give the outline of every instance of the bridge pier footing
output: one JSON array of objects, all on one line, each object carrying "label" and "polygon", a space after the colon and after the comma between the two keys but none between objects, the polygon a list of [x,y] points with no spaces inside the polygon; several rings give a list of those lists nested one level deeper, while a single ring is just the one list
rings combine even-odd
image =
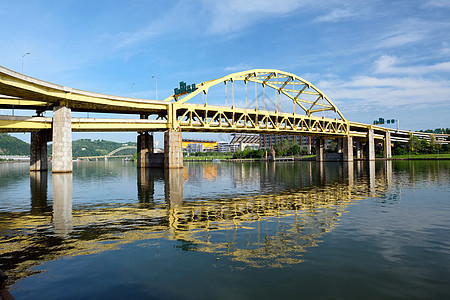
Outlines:
[{"label": "bridge pier footing", "polygon": [[169,169],[183,168],[182,144],[182,135],[181,131],[166,131],[164,134],[164,168]]},{"label": "bridge pier footing", "polygon": [[145,168],[150,167],[150,156],[153,154],[154,150],[154,144],[153,135],[150,135],[149,132],[143,132],[138,135],[137,140],[137,167],[140,168]]},{"label": "bridge pier footing", "polygon": [[52,173],[70,173],[73,171],[72,156],[72,146],[71,109],[67,107],[63,106],[56,106],[53,110],[53,134],[52,138],[53,142],[52,153]]},{"label": "bridge pier footing", "polygon": [[343,161],[346,162],[353,162],[353,140],[351,136],[347,136],[342,139],[343,151]]},{"label": "bridge pier footing", "polygon": [[30,155],[30,171],[47,171],[48,169],[47,144],[47,142],[51,141],[51,137],[52,135],[50,130],[39,130],[41,131],[31,132]]},{"label": "bridge pier footing", "polygon": [[323,162],[324,160],[324,153],[325,143],[325,139],[321,137],[317,137],[319,138],[316,138],[316,161],[319,162]]}]

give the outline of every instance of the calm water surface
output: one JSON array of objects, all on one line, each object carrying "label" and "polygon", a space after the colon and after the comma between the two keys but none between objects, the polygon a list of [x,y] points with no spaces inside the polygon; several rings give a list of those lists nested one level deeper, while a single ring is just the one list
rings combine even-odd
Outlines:
[{"label": "calm water surface", "polygon": [[29,173],[28,164],[0,164],[0,268],[10,275],[9,288],[17,299],[269,299],[275,298],[332,299],[450,299],[450,161],[428,162],[356,162],[351,164],[306,162],[262,163],[189,163],[181,170],[164,171],[157,169],[136,170],[136,164],[120,161],[74,163],[74,174]]}]

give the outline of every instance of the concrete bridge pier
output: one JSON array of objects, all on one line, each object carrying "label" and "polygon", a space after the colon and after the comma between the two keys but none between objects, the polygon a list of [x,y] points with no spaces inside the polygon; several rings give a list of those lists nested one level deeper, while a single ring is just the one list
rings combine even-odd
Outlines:
[{"label": "concrete bridge pier", "polygon": [[308,136],[307,152],[308,155],[311,155],[312,153],[311,149],[312,151],[311,140],[311,136]]},{"label": "concrete bridge pier", "polygon": [[353,162],[353,139],[351,136],[347,136],[342,139],[342,149],[343,161],[346,162]]},{"label": "concrete bridge pier", "polygon": [[30,171],[47,171],[48,169],[47,144],[47,142],[51,141],[52,137],[52,134],[50,130],[41,130],[39,131],[31,132],[30,159]]},{"label": "concrete bridge pier", "polygon": [[56,106],[53,110],[53,132],[52,165],[52,173],[70,173],[73,171],[72,156],[72,136],[71,109],[67,107],[63,106]]},{"label": "concrete bridge pier", "polygon": [[138,135],[137,140],[137,167],[140,168],[145,168],[150,167],[150,156],[153,154],[154,150],[154,144],[153,135],[150,135],[149,132],[143,132]]},{"label": "concrete bridge pier", "polygon": [[388,130],[385,135],[384,146],[384,158],[388,158],[386,159],[392,158],[392,154],[391,139],[390,133]]},{"label": "concrete bridge pier", "polygon": [[356,140],[355,142],[356,158],[358,159],[362,159],[363,157],[363,151],[362,151],[363,149],[362,144],[360,140]]},{"label": "concrete bridge pier", "polygon": [[366,159],[370,161],[375,160],[375,144],[374,135],[374,131],[373,129],[369,129],[367,136],[368,140],[366,146]]},{"label": "concrete bridge pier", "polygon": [[320,137],[316,138],[316,162],[320,162],[324,161],[324,156],[325,140],[323,137]]},{"label": "concrete bridge pier", "polygon": [[164,134],[164,168],[169,169],[183,168],[182,144],[182,135],[181,131],[166,131]]},{"label": "concrete bridge pier", "polygon": [[337,139],[336,140],[336,147],[337,153],[343,153],[344,143],[343,138],[339,138]]}]

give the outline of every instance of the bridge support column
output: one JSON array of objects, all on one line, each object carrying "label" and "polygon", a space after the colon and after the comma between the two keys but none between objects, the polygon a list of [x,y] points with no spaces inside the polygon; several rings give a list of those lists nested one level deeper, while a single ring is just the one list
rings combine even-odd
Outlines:
[{"label": "bridge support column", "polygon": [[390,133],[388,130],[385,135],[384,148],[384,158],[388,158],[386,159],[392,158],[391,141]]},{"label": "bridge support column", "polygon": [[343,153],[344,143],[343,138],[339,138],[337,139],[336,140],[336,147],[337,153]]},{"label": "bridge support column", "polygon": [[70,173],[73,171],[72,156],[72,140],[71,117],[71,109],[67,107],[63,106],[54,107],[53,114],[53,137],[52,160],[52,173]]},{"label": "bridge support column", "polygon": [[369,129],[367,137],[368,137],[367,147],[366,151],[367,151],[366,159],[370,161],[373,160],[375,160],[375,144],[374,135],[374,131],[373,129]]},{"label": "bridge support column", "polygon": [[324,153],[325,143],[325,139],[321,137],[317,137],[319,138],[316,138],[316,162],[320,162],[324,161]]},{"label": "bridge support column", "polygon": [[351,136],[347,136],[342,139],[343,143],[343,161],[346,162],[353,162],[353,139]]},{"label": "bridge support column", "polygon": [[311,155],[312,151],[311,153],[312,145],[311,136],[308,136],[307,152],[308,155]]},{"label": "bridge support column", "polygon": [[153,154],[154,146],[153,139],[153,135],[151,135],[147,132],[143,132],[138,135],[137,140],[137,167],[139,168],[143,168],[150,167],[150,155]]},{"label": "bridge support column", "polygon": [[362,151],[363,148],[362,147],[361,141],[357,140],[355,141],[356,151],[356,157],[357,159],[361,159],[363,158]]},{"label": "bridge support column", "polygon": [[182,135],[181,131],[166,131],[164,134],[164,168],[168,169],[183,168],[182,144]]},{"label": "bridge support column", "polygon": [[47,171],[48,169],[47,144],[47,142],[51,140],[51,130],[41,130],[36,132],[31,132],[30,158],[30,171]]}]

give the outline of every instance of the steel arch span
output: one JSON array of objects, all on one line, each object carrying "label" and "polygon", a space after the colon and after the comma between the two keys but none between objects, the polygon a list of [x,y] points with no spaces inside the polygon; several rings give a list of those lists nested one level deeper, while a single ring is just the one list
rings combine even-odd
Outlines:
[{"label": "steel arch span", "polygon": [[233,73],[223,77],[198,84],[195,91],[182,97],[178,95],[172,95],[163,101],[175,101],[179,103],[185,103],[197,95],[202,93],[206,95],[210,88],[221,83],[225,83],[237,81],[242,81],[246,84],[252,82],[277,90],[278,94],[283,95],[292,100],[293,103],[302,109],[307,116],[313,116],[314,113],[328,111],[332,111],[338,115],[340,119],[346,121],[346,119],[333,102],[321,91],[311,83],[304,79],[294,74],[274,69],[253,69],[251,70]]},{"label": "steel arch span", "polygon": [[[349,134],[349,123],[333,102],[321,91],[311,83],[294,74],[272,69],[254,69],[235,73],[216,79],[200,83],[192,93],[184,91],[179,94],[175,94],[165,99],[164,102],[171,104],[166,115],[169,130],[223,132],[239,132],[277,134],[306,134],[328,136],[345,136]],[[254,109],[235,107],[234,102],[234,85],[235,81],[242,81],[245,85],[247,104],[247,82],[255,82],[255,103],[256,101],[256,85],[262,85],[264,91],[266,86],[275,90],[279,95],[283,95],[292,101],[293,109],[291,113],[282,112],[278,109],[273,110],[259,109],[256,103]],[[208,104],[207,97],[209,89],[222,83],[232,85],[232,96],[233,102],[231,106],[216,106]],[[192,99],[196,96],[204,94],[204,102],[200,104],[194,104]],[[335,114],[333,118],[328,118],[323,115],[330,111]],[[225,86],[225,97],[228,90]],[[296,107],[301,113],[296,112]]]}]

